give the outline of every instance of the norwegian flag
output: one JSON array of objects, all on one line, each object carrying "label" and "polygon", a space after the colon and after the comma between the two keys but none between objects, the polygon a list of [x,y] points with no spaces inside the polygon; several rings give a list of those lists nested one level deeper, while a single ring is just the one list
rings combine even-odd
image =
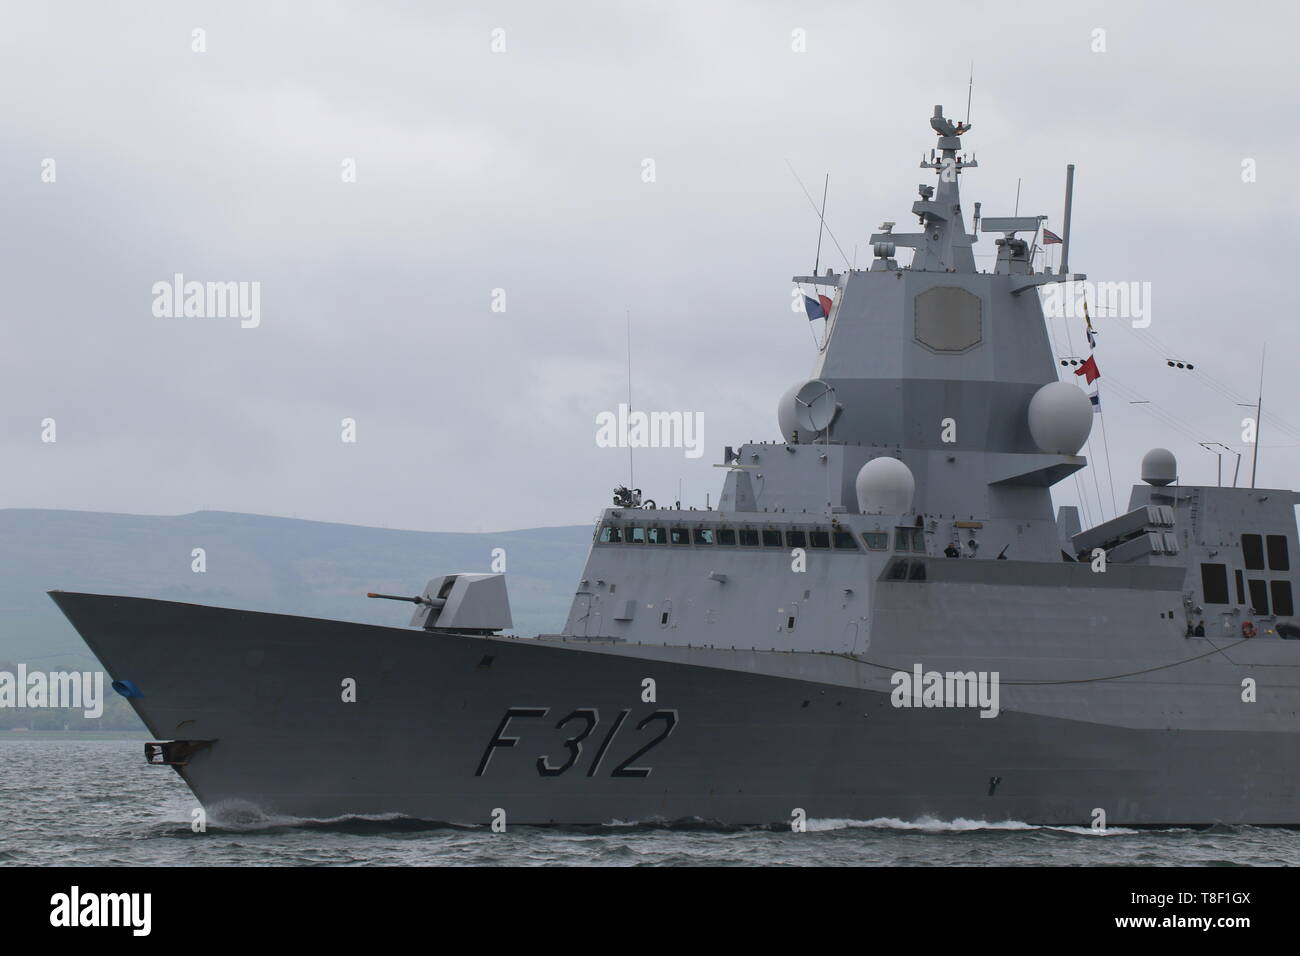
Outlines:
[{"label": "norwegian flag", "polygon": [[1063,241],[1060,237],[1050,230],[1044,227],[1043,232],[1043,245],[1058,244],[1062,244]]}]

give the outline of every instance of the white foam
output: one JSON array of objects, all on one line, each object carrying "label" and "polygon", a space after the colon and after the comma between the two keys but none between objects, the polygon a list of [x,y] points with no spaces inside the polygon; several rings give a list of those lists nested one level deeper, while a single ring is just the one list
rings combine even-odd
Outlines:
[{"label": "white foam", "polygon": [[[358,821],[388,823],[415,819],[400,813],[363,814],[359,813],[347,814],[330,817],[304,817],[286,814],[270,813],[255,805],[244,801],[222,801],[212,806],[209,811],[209,823],[225,830],[246,831],[309,825],[332,825]],[[482,824],[452,824],[456,826],[476,827]],[[184,822],[190,823],[188,813]]]},{"label": "white foam", "polygon": [[876,818],[865,820],[830,818],[807,820],[807,829],[814,831],[825,831],[842,829],[869,828],[934,832],[960,832],[982,830],[1031,830],[1039,828],[1023,822],[1010,820],[997,822],[959,818],[952,820],[943,820],[929,816],[922,816],[912,821],[896,818]]},{"label": "white foam", "polygon": [[830,831],[842,829],[868,828],[925,832],[929,833],[991,831],[1023,831],[1050,830],[1089,836],[1102,836],[1138,833],[1142,831],[1126,828],[1112,827],[1101,830],[1086,826],[1051,826],[1035,825],[1013,820],[991,821],[960,818],[945,820],[929,816],[923,816],[913,820],[904,820],[897,818],[879,818],[860,820],[829,818],[807,820],[807,828],[811,831]]}]

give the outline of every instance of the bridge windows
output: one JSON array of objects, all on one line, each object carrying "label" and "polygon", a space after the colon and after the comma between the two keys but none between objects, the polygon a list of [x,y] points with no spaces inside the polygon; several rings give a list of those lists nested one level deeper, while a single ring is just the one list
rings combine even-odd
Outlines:
[{"label": "bridge windows", "polygon": [[[713,546],[781,549],[802,548],[856,552],[859,548],[854,533],[840,526],[805,528],[772,528],[734,527],[722,525],[676,526],[622,524],[609,522],[600,525],[595,537],[595,542],[602,545],[639,544],[709,547]],[[866,532],[863,539],[872,550],[888,550],[887,532]],[[924,551],[924,539],[920,529],[915,529],[915,538],[918,548]],[[912,536],[913,529],[899,529]]]},{"label": "bridge windows", "polygon": [[926,543],[923,529],[910,527],[897,527],[895,531],[895,551],[906,552],[926,553]]},{"label": "bridge windows", "polygon": [[1226,569],[1226,565],[1222,564],[1202,563],[1201,568],[1203,598],[1205,603],[1214,604],[1229,604],[1229,598]]},{"label": "bridge windows", "polygon": [[863,532],[862,536],[864,543],[869,550],[888,550],[888,533],[879,531],[873,531],[871,532]]},{"label": "bridge windows", "polygon": [[1259,579],[1251,579],[1248,581],[1251,606],[1257,615],[1269,615],[1269,608],[1268,585],[1266,581]]},{"label": "bridge windows", "polygon": [[1242,570],[1234,570],[1236,597],[1236,603],[1243,606],[1246,602],[1244,584],[1244,576]]},{"label": "bridge windows", "polygon": [[1285,571],[1289,570],[1289,559],[1286,535],[1266,535],[1268,564],[1271,570]]},{"label": "bridge windows", "polygon": [[[1245,584],[1249,597],[1248,603],[1243,592],[1243,573],[1235,570],[1237,604],[1249,603],[1252,612],[1261,616],[1270,614],[1270,601],[1273,614],[1279,616],[1291,616],[1295,613],[1290,580],[1245,579]],[[1257,571],[1290,572],[1288,536],[1284,534],[1241,534],[1240,539],[1243,562],[1247,571]]]},{"label": "bridge windows", "polygon": [[927,580],[926,569],[926,562],[922,560],[895,559],[888,567],[886,573],[886,580],[895,581],[923,581]]},{"label": "bridge windows", "polygon": [[1246,570],[1265,570],[1264,553],[1261,536],[1257,534],[1241,534],[1241,546]]},{"label": "bridge windows", "polygon": [[1273,605],[1273,613],[1278,616],[1292,616],[1294,611],[1290,581],[1274,580],[1270,582]]}]

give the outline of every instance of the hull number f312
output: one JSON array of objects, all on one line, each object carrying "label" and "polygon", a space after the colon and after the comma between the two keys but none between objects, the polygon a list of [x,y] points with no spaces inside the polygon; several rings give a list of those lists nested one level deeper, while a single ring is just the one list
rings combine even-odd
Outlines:
[{"label": "hull number f312", "polygon": [[[577,708],[558,720],[553,727],[570,734],[563,742],[560,751],[539,755],[536,760],[537,773],[543,777],[558,777],[574,769],[593,746],[594,750],[586,763],[585,775],[593,778],[606,762],[611,747],[630,714],[628,709],[621,710],[602,734],[595,733],[601,722],[598,708]],[[651,774],[653,767],[634,765],[671,734],[678,722],[678,712],[674,709],[659,709],[634,724],[635,732],[643,732],[658,724],[658,733],[610,770],[609,777],[645,778]],[[544,719],[551,710],[546,707],[510,707],[504,713],[485,749],[474,775],[483,776],[496,750],[514,748],[521,738],[507,734],[513,720]]]}]

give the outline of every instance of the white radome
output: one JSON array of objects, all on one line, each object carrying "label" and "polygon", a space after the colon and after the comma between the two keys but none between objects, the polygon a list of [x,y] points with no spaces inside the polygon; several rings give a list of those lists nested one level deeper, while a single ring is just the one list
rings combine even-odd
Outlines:
[{"label": "white radome", "polygon": [[1028,406],[1028,425],[1035,444],[1045,453],[1076,455],[1089,438],[1094,413],[1088,396],[1073,383],[1057,381],[1045,385],[1035,393]]},{"label": "white radome", "polygon": [[1141,476],[1143,481],[1154,486],[1166,486],[1177,480],[1177,465],[1176,458],[1172,452],[1166,449],[1157,447],[1150,450],[1143,457],[1141,463]]},{"label": "white radome", "polygon": [[864,514],[901,514],[910,512],[915,489],[915,479],[907,465],[894,457],[882,456],[866,462],[856,475],[855,488],[860,512]]}]

